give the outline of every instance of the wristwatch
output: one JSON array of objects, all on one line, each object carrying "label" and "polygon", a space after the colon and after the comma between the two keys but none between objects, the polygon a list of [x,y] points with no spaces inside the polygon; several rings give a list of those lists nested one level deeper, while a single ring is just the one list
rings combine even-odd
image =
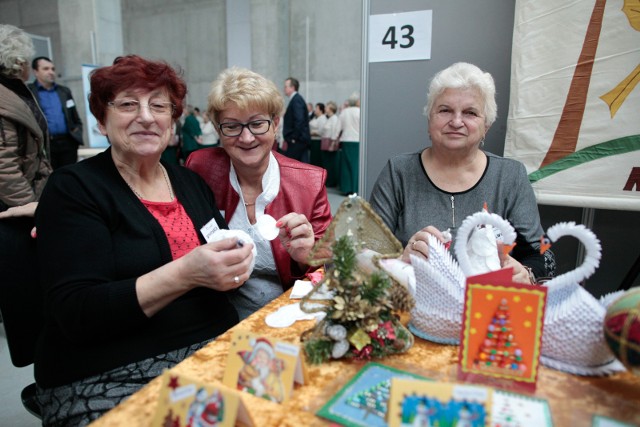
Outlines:
[{"label": "wristwatch", "polygon": [[523,266],[528,272],[529,278],[531,285],[535,285],[537,284],[537,280],[533,271],[531,267],[524,265]]}]

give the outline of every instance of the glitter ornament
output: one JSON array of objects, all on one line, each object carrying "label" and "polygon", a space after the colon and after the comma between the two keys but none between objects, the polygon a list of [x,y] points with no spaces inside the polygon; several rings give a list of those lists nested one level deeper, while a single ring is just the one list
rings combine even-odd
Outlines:
[{"label": "glitter ornament", "polygon": [[640,289],[636,288],[625,292],[611,303],[607,310],[604,322],[604,331],[606,340],[611,350],[625,366],[637,375],[640,375]]}]

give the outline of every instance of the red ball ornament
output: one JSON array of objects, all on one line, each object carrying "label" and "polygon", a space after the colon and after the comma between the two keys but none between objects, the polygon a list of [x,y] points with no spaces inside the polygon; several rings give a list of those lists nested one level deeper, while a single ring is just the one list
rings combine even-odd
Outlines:
[{"label": "red ball ornament", "polygon": [[613,354],[629,369],[633,371],[636,375],[640,375],[640,288],[627,291],[609,305],[604,322],[604,332],[606,340]]}]

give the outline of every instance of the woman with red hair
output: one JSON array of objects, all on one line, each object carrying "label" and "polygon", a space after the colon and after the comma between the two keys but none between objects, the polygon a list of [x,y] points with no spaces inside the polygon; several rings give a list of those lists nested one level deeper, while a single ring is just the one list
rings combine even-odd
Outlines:
[{"label": "woman with red hair", "polygon": [[104,153],[54,172],[45,188],[36,213],[39,265],[45,304],[45,324],[36,350],[35,373],[44,425],[84,425],[116,405],[165,369],[174,365],[237,322],[237,313],[224,292],[237,287],[249,277],[252,245],[239,245],[236,237],[206,244],[202,227],[228,228],[217,208],[213,193],[200,177],[183,167],[162,162],[160,156],[173,136],[173,122],[182,112],[187,86],[174,70],[164,62],[150,61],[137,56],[118,57],[111,66],[97,69],[91,75],[90,109],[97,119],[100,132],[107,136],[111,146]]}]

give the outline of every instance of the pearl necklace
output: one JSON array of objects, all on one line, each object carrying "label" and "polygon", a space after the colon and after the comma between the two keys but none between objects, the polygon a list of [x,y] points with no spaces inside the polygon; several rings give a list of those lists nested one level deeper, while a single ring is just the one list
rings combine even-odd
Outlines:
[{"label": "pearl necklace", "polygon": [[[161,170],[163,174],[164,179],[167,186],[170,198],[170,201],[173,201],[175,196],[174,195],[173,190],[171,185],[165,168],[160,164],[158,164],[158,166]],[[142,200],[146,200],[145,197],[132,186],[127,179],[124,179],[127,185],[138,198]]]}]

